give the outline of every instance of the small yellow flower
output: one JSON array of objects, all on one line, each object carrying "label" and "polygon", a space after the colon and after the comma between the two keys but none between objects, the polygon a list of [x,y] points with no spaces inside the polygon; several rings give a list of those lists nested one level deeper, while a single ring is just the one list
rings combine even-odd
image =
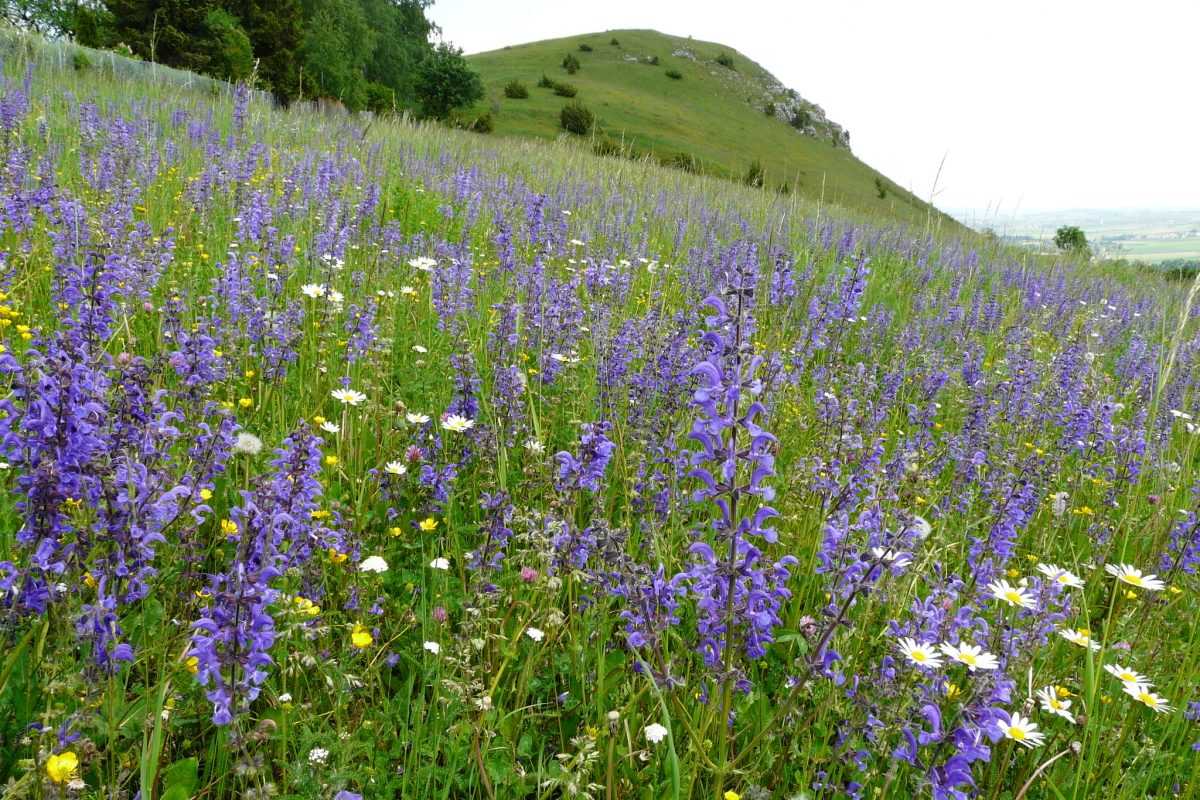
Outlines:
[{"label": "small yellow flower", "polygon": [[402,532],[401,528],[397,527],[390,527],[389,530],[389,534],[393,537],[399,537]]},{"label": "small yellow flower", "polygon": [[319,605],[304,597],[297,596],[294,599],[298,612],[304,614],[311,616],[315,616],[319,614],[321,610]]},{"label": "small yellow flower", "polygon": [[202,489],[199,494],[202,500],[206,501],[212,499],[213,493],[208,489]]},{"label": "small yellow flower", "polygon": [[330,466],[338,465],[339,461],[338,456],[334,455],[329,455],[325,457],[325,463]]},{"label": "small yellow flower", "polygon": [[341,563],[347,560],[348,555],[344,553],[340,553],[334,548],[330,548],[327,550],[330,561],[336,564]]},{"label": "small yellow flower", "polygon": [[253,400],[250,398],[240,398],[238,404],[243,408],[250,408],[253,404]]},{"label": "small yellow flower", "polygon": [[946,688],[945,695],[947,699],[954,699],[958,697],[962,694],[962,690],[956,683],[949,683]]},{"label": "small yellow flower", "polygon": [[323,424],[326,420],[323,416],[317,415],[319,416],[314,416],[313,420],[315,424],[319,425]]},{"label": "small yellow flower", "polygon": [[193,593],[195,593],[196,597],[200,599],[207,599],[211,597],[211,593],[210,593],[205,590],[197,590]]},{"label": "small yellow flower", "polygon": [[1020,572],[1015,569],[1009,569],[1006,574],[1010,578],[1016,578],[1020,576]]},{"label": "small yellow flower", "polygon": [[226,519],[221,521],[220,526],[221,533],[228,535],[236,535],[238,532],[238,527],[234,521]]},{"label": "small yellow flower", "polygon": [[375,641],[370,632],[365,629],[361,624],[355,626],[351,638],[353,644],[360,649],[370,646]]},{"label": "small yellow flower", "polygon": [[427,531],[431,531],[435,530],[438,524],[438,521],[432,517],[430,517],[418,523],[421,530]]},{"label": "small yellow flower", "polygon": [[309,513],[312,519],[321,519],[326,518],[331,516],[331,512],[328,510],[315,510]]},{"label": "small yellow flower", "polygon": [[77,771],[79,767],[78,757],[72,752],[68,751],[61,754],[51,755],[48,760],[46,766],[47,775],[53,782],[60,783],[71,779]]},{"label": "small yellow flower", "polygon": [[197,674],[199,670],[199,661],[197,656],[191,656],[185,660],[184,664],[189,673],[193,674]]},{"label": "small yellow flower", "polygon": [[1132,590],[1127,590],[1123,593],[1126,599],[1135,599],[1138,597],[1137,593]]},{"label": "small yellow flower", "polygon": [[740,800],[740,795],[731,790],[724,792],[723,797],[724,800]]},{"label": "small yellow flower", "polygon": [[94,589],[98,586],[98,582],[96,580],[89,571],[84,574],[84,581],[86,585],[90,588]]},{"label": "small yellow flower", "polygon": [[251,369],[244,372],[244,377],[248,379],[253,378],[256,374],[254,370]]},{"label": "small yellow flower", "polygon": [[213,357],[216,358],[220,358],[224,355],[222,351],[218,349],[214,349],[212,352]]},{"label": "small yellow flower", "polygon": [[1170,586],[1169,589],[1170,592],[1177,595],[1182,593],[1182,590],[1175,586]]},{"label": "small yellow flower", "polygon": [[1073,695],[1066,687],[1056,686],[1055,689],[1059,697],[1068,697]]}]

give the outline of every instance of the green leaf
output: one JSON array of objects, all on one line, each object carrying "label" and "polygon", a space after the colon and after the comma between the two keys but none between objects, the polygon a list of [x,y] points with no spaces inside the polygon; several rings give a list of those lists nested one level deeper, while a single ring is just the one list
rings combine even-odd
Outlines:
[{"label": "green leaf", "polygon": [[174,762],[164,770],[162,780],[165,789],[159,800],[189,800],[195,791],[198,784],[198,758],[193,757]]}]

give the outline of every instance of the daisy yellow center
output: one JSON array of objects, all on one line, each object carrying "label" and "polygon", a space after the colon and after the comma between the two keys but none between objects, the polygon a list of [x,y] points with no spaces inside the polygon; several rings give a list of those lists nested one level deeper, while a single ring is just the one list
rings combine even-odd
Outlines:
[{"label": "daisy yellow center", "polygon": [[976,660],[975,656],[967,653],[962,653],[959,657],[961,661],[967,664],[972,666],[976,664]]},{"label": "daisy yellow center", "polygon": [[1149,694],[1145,693],[1139,693],[1139,699],[1144,703],[1149,706],[1153,707],[1157,705],[1157,701],[1155,697]]},{"label": "daisy yellow center", "polygon": [[1009,736],[1015,740],[1021,741],[1026,739],[1026,732],[1021,728],[1013,726],[1008,729]]},{"label": "daisy yellow center", "polygon": [[1005,593],[1005,599],[1012,603],[1017,604],[1021,603],[1023,600],[1023,595],[1016,591],[1009,591]]},{"label": "daisy yellow center", "polygon": [[1057,709],[1061,709],[1062,707],[1061,703],[1057,700],[1052,697],[1049,701],[1052,708]]},{"label": "daisy yellow center", "polygon": [[1068,579],[1066,575],[1064,574],[1057,576],[1057,578],[1058,582],[1063,583],[1068,583]]},{"label": "daisy yellow center", "polygon": [[1143,585],[1143,582],[1140,576],[1132,575],[1126,575],[1122,578],[1128,583],[1139,587]]},{"label": "daisy yellow center", "polygon": [[1138,682],[1137,676],[1130,672],[1123,672],[1119,674],[1120,679],[1124,681],[1134,683]]},{"label": "daisy yellow center", "polygon": [[914,650],[911,654],[911,658],[915,661],[923,663],[927,660],[926,654],[922,651],[918,650]]}]

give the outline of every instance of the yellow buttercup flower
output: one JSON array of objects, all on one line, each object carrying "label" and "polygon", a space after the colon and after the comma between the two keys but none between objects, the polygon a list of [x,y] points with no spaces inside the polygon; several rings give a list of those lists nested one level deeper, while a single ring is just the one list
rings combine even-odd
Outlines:
[{"label": "yellow buttercup flower", "polygon": [[184,664],[189,673],[193,674],[197,674],[199,670],[199,661],[197,656],[191,656],[185,660]]},{"label": "yellow buttercup flower", "polygon": [[360,624],[355,626],[351,638],[353,644],[360,649],[370,646],[374,641],[373,635]]},{"label": "yellow buttercup flower", "polygon": [[432,517],[430,517],[418,523],[420,528],[425,531],[432,531],[438,526],[438,521]]},{"label": "yellow buttercup flower", "polygon": [[68,751],[61,754],[51,755],[46,763],[46,771],[49,778],[57,784],[71,779],[79,767],[78,757],[72,752]]},{"label": "yellow buttercup flower", "polygon": [[235,535],[239,532],[236,523],[231,520],[226,519],[221,521],[220,526],[221,533],[228,535]]},{"label": "yellow buttercup flower", "polygon": [[253,400],[250,398],[240,398],[238,404],[243,408],[250,408],[253,404]]},{"label": "yellow buttercup flower", "polygon": [[334,455],[329,455],[325,457],[325,464],[332,466],[338,464],[339,460],[338,456]]},{"label": "yellow buttercup flower", "polygon": [[208,489],[203,489],[199,492],[201,499],[206,501],[212,499],[213,493]]},{"label": "yellow buttercup flower", "polygon": [[347,560],[348,555],[344,553],[340,553],[334,548],[328,548],[328,553],[330,561],[336,564],[341,563]]},{"label": "yellow buttercup flower", "polygon": [[98,582],[96,580],[89,571],[84,574],[84,581],[86,585],[90,588],[94,589],[98,586]]},{"label": "yellow buttercup flower", "polygon": [[399,537],[402,532],[401,528],[397,527],[390,527],[389,530],[389,534],[393,537]]}]

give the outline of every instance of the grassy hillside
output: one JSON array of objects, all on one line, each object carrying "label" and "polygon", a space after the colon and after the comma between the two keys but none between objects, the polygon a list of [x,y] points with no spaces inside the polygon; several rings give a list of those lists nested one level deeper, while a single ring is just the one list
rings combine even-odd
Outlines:
[{"label": "grassy hillside", "polygon": [[[478,108],[493,110],[496,134],[550,138],[563,135],[558,113],[571,100],[537,84],[542,76],[577,87],[577,99],[593,111],[602,130],[638,153],[667,157],[683,152],[697,158],[709,171],[740,179],[755,159],[763,163],[766,186],[773,189],[785,184],[806,196],[909,221],[926,220],[929,206],[855,157],[840,139],[841,127],[827,121],[819,107],[786,90],[767,70],[735,50],[718,44],[671,36],[648,30],[618,30],[517,45],[468,57],[484,78],[489,94]],[[529,87],[528,99],[505,98],[503,87],[514,78]],[[787,122],[800,107],[811,121],[805,134]],[[571,52],[582,66],[571,76],[561,62]],[[724,53],[733,59],[732,69],[715,62]],[[878,177],[887,189],[881,200],[875,182]],[[767,116],[768,102],[777,106],[774,117]],[[669,69],[683,75],[678,80],[667,76]],[[581,43],[592,47],[590,52],[580,51]],[[658,65],[647,63],[657,55]]]}]

